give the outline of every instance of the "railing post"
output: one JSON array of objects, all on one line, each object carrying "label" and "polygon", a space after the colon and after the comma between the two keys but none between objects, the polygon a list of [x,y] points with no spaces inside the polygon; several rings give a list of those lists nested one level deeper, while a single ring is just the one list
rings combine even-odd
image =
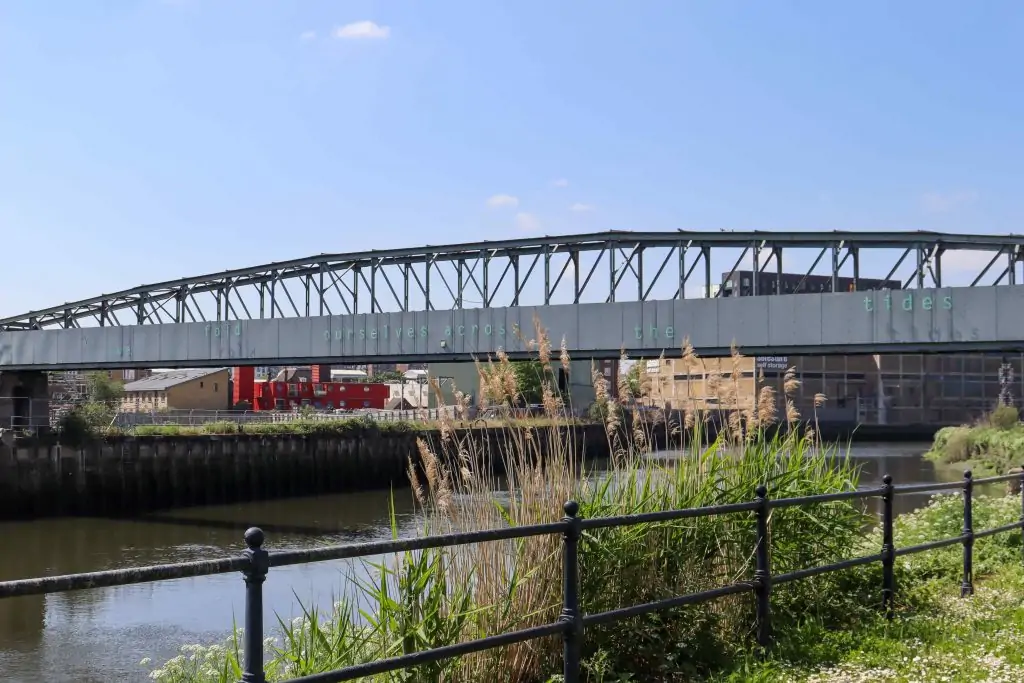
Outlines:
[{"label": "railing post", "polygon": [[757,542],[755,558],[756,562],[754,578],[756,602],[756,615],[757,643],[762,648],[768,648],[771,643],[771,624],[770,605],[771,583],[768,522],[770,511],[767,495],[767,486],[759,485],[756,489],[756,501],[759,505],[756,511],[756,528]]},{"label": "railing post", "polygon": [[893,525],[894,521],[893,507],[894,497],[894,489],[891,475],[887,474],[882,478],[883,484],[882,490],[883,512],[882,526],[883,532],[882,555],[883,577],[883,608],[887,619],[891,620],[894,615],[895,577],[894,573],[895,553]]},{"label": "railing post", "polygon": [[966,470],[963,475],[963,526],[962,530],[963,544],[963,575],[961,589],[961,597],[965,597],[973,594],[973,547],[974,543],[973,524],[973,480],[971,470]]},{"label": "railing post", "polygon": [[563,534],[563,607],[559,620],[569,624],[563,634],[563,675],[564,683],[579,683],[581,674],[581,659],[583,632],[583,625],[579,602],[579,577],[578,546],[581,533],[581,523],[578,517],[579,505],[574,501],[567,501],[563,507],[565,514],[563,521],[568,525]]},{"label": "railing post", "polygon": [[[1021,500],[1021,511],[1020,522],[1024,525],[1024,466],[1022,466],[1019,481]],[[1024,560],[1024,526],[1022,526],[1021,532],[1022,534],[1022,560]]]},{"label": "railing post", "polygon": [[242,571],[246,586],[245,619],[243,639],[244,667],[241,683],[267,683],[263,666],[263,596],[262,587],[269,570],[269,553],[262,548],[265,538],[264,532],[256,526],[245,531],[244,537],[247,548],[244,554],[249,561],[249,566]]}]

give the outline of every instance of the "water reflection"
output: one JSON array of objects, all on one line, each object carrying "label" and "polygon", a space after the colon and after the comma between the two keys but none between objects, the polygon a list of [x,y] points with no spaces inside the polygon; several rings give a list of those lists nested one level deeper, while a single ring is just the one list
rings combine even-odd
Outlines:
[{"label": "water reflection", "polygon": [[[98,682],[145,680],[145,671],[137,665],[141,657],[168,658],[184,643],[218,641],[243,614],[243,583],[237,574],[0,601],[0,678],[5,681],[63,681]],[[240,552],[243,531],[254,524],[264,528],[276,549],[386,538],[390,536],[389,491],[372,492],[188,509],[128,520],[88,519],[59,519],[0,524],[0,580],[80,572],[217,557]],[[273,569],[264,589],[269,624],[274,613],[296,614],[296,595],[327,607],[345,586],[345,577],[362,565],[343,561]],[[939,471],[919,457],[928,444],[857,444],[850,455],[862,469],[862,484],[876,484],[887,471],[899,485],[959,479],[961,471]],[[398,490],[394,497],[399,533],[407,536],[418,527],[410,493]],[[928,495],[897,496],[896,510],[901,514],[926,504]],[[664,453],[665,458],[685,457],[678,453]]]}]

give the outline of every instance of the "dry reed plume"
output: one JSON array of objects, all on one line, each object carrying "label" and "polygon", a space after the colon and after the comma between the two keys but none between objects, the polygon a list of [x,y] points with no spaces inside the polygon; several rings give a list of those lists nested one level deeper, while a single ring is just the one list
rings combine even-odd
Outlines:
[{"label": "dry reed plume", "polygon": [[[552,522],[560,518],[563,502],[595,496],[589,487],[572,425],[564,420],[566,404],[554,381],[551,338],[535,319],[533,337],[527,341],[517,329],[520,339],[536,353],[543,409],[549,426],[538,428],[509,421],[488,437],[458,429],[448,410],[441,409],[440,438],[434,443],[418,439],[419,463],[409,462],[409,474],[415,495],[437,529],[466,531]],[[739,380],[745,360],[734,345],[728,360],[729,381],[724,380],[719,363],[709,370],[687,339],[681,349],[682,364],[690,372],[702,367],[705,391],[715,397],[716,410],[707,410],[690,391],[682,412],[654,411],[654,419],[642,419],[631,410],[653,387],[651,379],[643,376],[637,387],[623,374],[615,378],[617,394],[613,397],[609,380],[595,366],[590,370],[595,399],[591,412],[603,420],[614,471],[636,477],[641,458],[658,443],[676,442],[690,434],[699,450],[711,415],[720,413],[723,438],[740,447],[777,421],[777,396],[772,386],[761,386],[755,403],[743,401]],[[452,584],[471,586],[473,605],[493,607],[479,612],[466,639],[540,625],[556,619],[561,605],[561,538],[543,535],[516,541],[479,544],[448,550]],[[557,643],[517,645],[465,658],[452,681],[503,680],[512,682],[536,680],[557,661]],[[511,411],[524,402],[516,364],[501,350],[494,357],[476,361],[481,406]],[[715,458],[701,458],[686,465],[686,479],[670,486],[658,482],[665,507],[689,498],[700,499],[696,489],[722,474]],[[734,579],[749,567],[748,553],[735,554],[723,536],[711,554],[705,578],[687,577],[690,590],[705,587],[722,578]],[[634,586],[619,585],[621,593],[640,598],[660,589],[679,589],[649,575]],[[799,385],[791,369],[785,379],[786,421],[799,420],[790,396]],[[564,338],[555,361],[568,373],[572,367]],[[725,600],[712,609],[723,615],[739,611],[741,602]],[[458,393],[452,416],[463,417],[469,408],[462,393]],[[495,502],[495,491],[508,492],[507,501]],[[621,584],[621,576],[609,575],[609,584]],[[496,474],[495,461],[499,459],[504,478]],[[611,509],[607,514],[618,514],[629,510]],[[641,545],[658,543],[649,537]],[[435,395],[444,399],[435,382]]]}]

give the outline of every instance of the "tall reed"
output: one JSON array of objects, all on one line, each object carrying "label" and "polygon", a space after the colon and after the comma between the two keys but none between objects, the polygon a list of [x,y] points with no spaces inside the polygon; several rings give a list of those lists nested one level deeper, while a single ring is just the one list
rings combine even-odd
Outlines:
[{"label": "tall reed", "polygon": [[[758,484],[765,484],[776,497],[832,492],[857,486],[857,472],[842,454],[794,428],[797,415],[790,396],[798,380],[789,374],[782,397],[761,388],[756,410],[740,395],[738,379],[743,357],[733,348],[731,380],[708,373],[719,398],[717,414],[699,409],[693,398],[679,411],[636,412],[633,390],[624,379],[614,389],[599,371],[591,371],[597,403],[591,413],[601,415],[613,459],[596,470],[586,463],[571,421],[562,419],[571,408],[556,388],[556,367],[573,370],[564,340],[557,350],[539,323],[527,342],[536,355],[547,427],[536,427],[512,419],[513,408],[523,402],[514,364],[504,352],[477,361],[482,406],[508,411],[501,440],[483,439],[457,427],[470,411],[469,394],[456,390],[454,410],[442,412],[436,449],[423,438],[408,465],[412,490],[424,514],[423,533],[477,530],[557,521],[567,500],[579,501],[581,515],[592,517],[750,501]],[[364,609],[345,599],[327,616],[310,610],[296,622],[281,624],[286,639],[275,649],[269,677],[276,680],[552,622],[561,610],[561,537],[543,536],[404,554],[372,567],[373,583],[359,583]],[[582,608],[591,613],[706,589],[752,576],[753,520],[748,514],[598,530],[584,536],[580,551]],[[654,680],[672,681],[677,673],[708,671],[748,645],[753,616],[749,597],[740,596],[586,631],[587,680]],[[777,572],[812,566],[847,556],[864,526],[864,515],[852,505],[837,503],[772,512],[772,562]],[[560,644],[553,639],[506,647],[407,672],[375,677],[375,681],[535,683],[545,681],[560,668]],[[827,577],[779,601],[783,621],[821,613],[816,604],[831,585]],[[683,457],[665,460],[648,457],[657,443],[680,447]],[[684,364],[703,363],[688,342],[680,349]],[[215,678],[165,676],[157,680],[204,682]],[[711,423],[721,427],[712,438]]]}]

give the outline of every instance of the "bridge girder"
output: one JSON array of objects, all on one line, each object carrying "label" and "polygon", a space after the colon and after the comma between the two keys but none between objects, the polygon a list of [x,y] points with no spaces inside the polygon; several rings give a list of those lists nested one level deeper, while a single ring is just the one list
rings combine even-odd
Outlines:
[{"label": "bridge girder", "polygon": [[[704,297],[720,295],[714,289],[740,270],[783,274],[783,261],[795,252],[814,262],[796,271],[831,278],[831,291],[835,291],[838,278],[863,279],[868,265],[875,279],[898,280],[903,288],[943,287],[943,262],[955,257],[971,286],[1017,284],[1024,253],[1024,235],[982,235],[918,232],[636,232],[612,232],[321,255],[151,284],[0,319],[0,331],[118,325],[135,325],[405,311],[577,303],[588,301],[637,301],[690,297],[696,281]],[[731,264],[716,275],[715,263]]]}]

